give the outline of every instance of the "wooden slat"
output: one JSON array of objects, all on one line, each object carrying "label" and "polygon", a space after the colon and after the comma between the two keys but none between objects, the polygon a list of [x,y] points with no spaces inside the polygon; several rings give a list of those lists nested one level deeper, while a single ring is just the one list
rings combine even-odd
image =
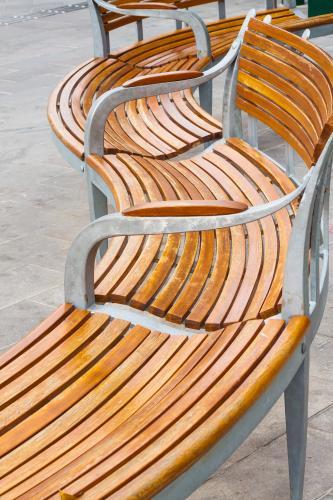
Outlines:
[{"label": "wooden slat", "polygon": [[125,87],[135,87],[145,85],[149,85],[159,83],[169,82],[197,78],[203,75],[203,73],[198,71],[191,71],[178,71],[155,74],[149,75],[139,76],[133,79],[127,81],[123,86]]},{"label": "wooden slat", "polygon": [[[93,317],[104,325],[97,336],[87,329],[91,339],[88,345],[83,337],[76,342],[81,343],[80,370],[78,378],[73,364],[57,365],[56,372],[60,393],[49,399],[38,409],[31,407],[31,412],[20,423],[0,437],[2,457],[0,461],[0,493],[2,498],[32,498],[57,497],[59,490],[66,496],[76,496],[83,493],[88,498],[115,494],[126,497],[139,491],[149,476],[149,496],[158,492],[168,464],[173,466],[173,477],[165,476],[166,484],[194,462],[188,459],[189,436],[196,442],[196,459],[216,441],[217,423],[219,435],[225,433],[265,389],[299,343],[308,325],[307,318],[293,318],[286,329],[282,320],[272,320],[265,324],[258,320],[235,324],[224,329],[207,335],[177,336],[172,337],[137,326],[131,327],[127,322],[120,320],[105,321],[103,316],[96,312]],[[31,379],[38,377],[32,386],[41,388],[40,377],[56,364],[58,347],[54,347],[54,353],[39,371],[30,372]],[[72,381],[69,385],[64,383],[63,372],[65,366]],[[88,348],[93,358],[83,355]],[[68,349],[64,347],[63,353],[68,356]],[[175,467],[172,457],[177,458]]]},{"label": "wooden slat", "polygon": [[163,216],[167,217],[182,216],[199,216],[224,215],[242,212],[248,208],[246,204],[235,201],[213,201],[191,200],[189,201],[170,201],[151,202],[131,207],[124,210],[123,214],[127,216],[148,216],[159,217]]},{"label": "wooden slat", "polygon": [[[285,363],[301,340],[307,327],[307,320],[302,317],[298,317],[293,319],[264,358],[253,371],[241,384],[232,395],[227,396],[225,402],[217,407],[195,430],[157,460],[149,465],[131,481],[127,480],[123,487],[117,491],[117,497],[123,498],[129,495],[150,497],[159,492],[173,480],[178,477],[210,449],[216,443],[217,439],[221,438],[269,386],[273,377]],[[105,491],[110,491],[109,485],[105,485]],[[87,499],[91,492],[87,491]],[[136,463],[142,463],[139,459]]]}]

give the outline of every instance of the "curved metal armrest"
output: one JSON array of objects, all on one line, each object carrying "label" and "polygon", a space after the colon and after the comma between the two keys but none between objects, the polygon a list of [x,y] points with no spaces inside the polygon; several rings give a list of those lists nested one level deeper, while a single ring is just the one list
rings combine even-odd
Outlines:
[{"label": "curved metal armrest", "polygon": [[214,230],[225,227],[230,227],[251,222],[274,213],[289,204],[302,193],[308,181],[310,173],[308,174],[301,185],[292,192],[270,203],[252,207],[240,213],[225,215],[201,216],[191,217],[187,216],[173,217],[127,217],[119,213],[114,214],[99,218],[82,230],[71,245],[66,261],[65,276],[65,301],[71,303],[77,307],[84,308],[88,307],[94,303],[94,266],[96,254],[99,246],[102,241],[111,237],[122,236],[162,234]]},{"label": "curved metal armrest", "polygon": [[103,0],[93,0],[95,4],[110,12],[117,14],[141,17],[147,17],[169,19],[173,19],[183,22],[189,26],[192,30],[195,38],[198,58],[209,57],[211,56],[211,48],[209,35],[205,23],[196,13],[182,9],[178,9],[174,10],[174,6],[167,8],[168,4],[163,4],[163,8],[159,5],[156,9],[153,4],[149,6],[149,3],[145,4],[139,8],[133,7],[126,8],[122,7],[118,7]]},{"label": "curved metal armrest", "polygon": [[85,136],[84,141],[86,157],[92,154],[97,154],[101,156],[104,154],[104,134],[105,126],[108,116],[115,108],[121,104],[132,100],[179,91],[199,86],[211,80],[218,75],[222,73],[231,65],[238,55],[241,39],[235,40],[230,49],[223,59],[213,67],[203,72],[201,76],[195,76],[201,72],[191,72],[187,73],[180,71],[180,77],[187,76],[185,79],[177,80],[172,76],[171,80],[153,83],[155,75],[150,78],[146,75],[141,81],[140,86],[129,86],[124,85],[106,92],[96,100],[88,114],[85,131]]}]

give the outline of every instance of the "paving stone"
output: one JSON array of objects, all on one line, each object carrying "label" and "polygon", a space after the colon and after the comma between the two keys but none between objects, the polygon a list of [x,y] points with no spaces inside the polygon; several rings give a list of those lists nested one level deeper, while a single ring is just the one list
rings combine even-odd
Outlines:
[{"label": "paving stone", "polygon": [[50,314],[54,308],[50,306],[45,305],[29,300],[24,300],[13,305],[0,310],[0,345],[4,347],[4,348],[18,341]]},{"label": "paving stone", "polygon": [[32,297],[31,301],[54,308],[55,308],[64,302],[64,287],[62,283],[61,285],[48,289]]},{"label": "paving stone", "polygon": [[[226,468],[222,468],[198,490],[189,497],[192,500],[228,500],[232,499],[261,500],[269,500],[274,499],[289,500],[289,492],[288,467],[287,460],[286,439],[284,435],[250,455]],[[308,436],[307,462],[304,495],[304,500],[313,500],[329,490],[332,485],[332,461],[330,460],[333,443],[333,435],[315,430],[310,428]]]},{"label": "paving stone", "polygon": [[323,431],[333,434],[333,403],[332,406],[321,412],[310,420],[310,427]]},{"label": "paving stone", "polygon": [[49,269],[63,272],[64,268],[64,263],[70,243],[65,240],[38,235],[38,237],[27,235],[20,238],[16,238],[14,242],[10,241],[0,245],[0,272],[8,270],[16,266],[18,261],[22,264],[36,264],[45,267]]},{"label": "paving stone", "polygon": [[22,265],[6,271],[0,272],[0,283],[2,283],[2,291],[0,297],[0,310],[3,308],[16,303],[22,300],[30,298],[38,293],[62,283],[63,279],[63,273],[55,271],[36,265]]}]

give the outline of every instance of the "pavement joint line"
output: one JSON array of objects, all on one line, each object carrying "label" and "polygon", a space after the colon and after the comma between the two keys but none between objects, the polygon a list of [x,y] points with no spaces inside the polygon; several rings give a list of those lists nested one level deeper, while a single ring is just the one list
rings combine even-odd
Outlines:
[{"label": "pavement joint line", "polygon": [[314,500],[324,500],[327,495],[331,493],[333,493],[333,487],[331,488],[330,488],[321,495],[320,496],[313,499]]},{"label": "pavement joint line", "polygon": [[[228,465],[222,469],[221,474],[222,476],[226,470],[232,467],[267,447],[274,442],[284,436],[286,436],[286,430],[265,443],[261,445],[243,457]],[[319,410],[308,418],[308,423],[317,416],[322,414],[333,406],[333,403],[332,403],[323,408]],[[327,434],[331,434],[331,433],[315,428],[310,429],[320,432],[320,431]],[[325,497],[321,496],[312,500],[320,500]],[[325,495],[331,491],[333,491],[333,487],[332,489],[322,495]],[[212,476],[209,480],[214,478],[216,476]]]},{"label": "pavement joint line", "polygon": [[41,18],[67,13],[88,8],[88,4],[86,0],[82,2],[73,3],[63,6],[50,8],[48,9],[41,9],[37,11],[26,14],[18,14],[10,16],[0,16],[0,27],[27,21],[37,20]]}]

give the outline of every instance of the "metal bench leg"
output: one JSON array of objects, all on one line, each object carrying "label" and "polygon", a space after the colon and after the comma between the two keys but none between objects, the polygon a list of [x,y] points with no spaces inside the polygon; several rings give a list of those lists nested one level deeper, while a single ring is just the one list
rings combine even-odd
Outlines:
[{"label": "metal bench leg", "polygon": [[[93,221],[103,216],[108,214],[108,205],[107,198],[104,194],[91,180],[87,171],[87,183],[88,199],[90,215],[90,220]],[[99,254],[101,258],[107,250],[108,246],[107,240],[104,240],[100,247]]]},{"label": "metal bench leg", "polygon": [[224,19],[226,16],[225,0],[219,0],[218,3],[218,13],[219,19]]},{"label": "metal bench leg", "polygon": [[304,360],[293,379],[285,391],[285,404],[286,424],[288,453],[291,500],[302,500],[303,496],[304,475],[306,456],[307,429],[308,407],[309,366],[309,354]]},{"label": "metal bench leg", "polygon": [[277,0],[266,0],[266,9],[272,9],[277,8],[278,4]]},{"label": "metal bench leg", "polygon": [[212,107],[213,87],[212,88],[213,81],[211,80],[199,86],[199,92],[200,104],[203,109],[210,114],[212,114]]},{"label": "metal bench leg", "polygon": [[136,22],[137,28],[137,38],[138,42],[142,41],[143,39],[143,23],[142,19],[141,19]]}]

